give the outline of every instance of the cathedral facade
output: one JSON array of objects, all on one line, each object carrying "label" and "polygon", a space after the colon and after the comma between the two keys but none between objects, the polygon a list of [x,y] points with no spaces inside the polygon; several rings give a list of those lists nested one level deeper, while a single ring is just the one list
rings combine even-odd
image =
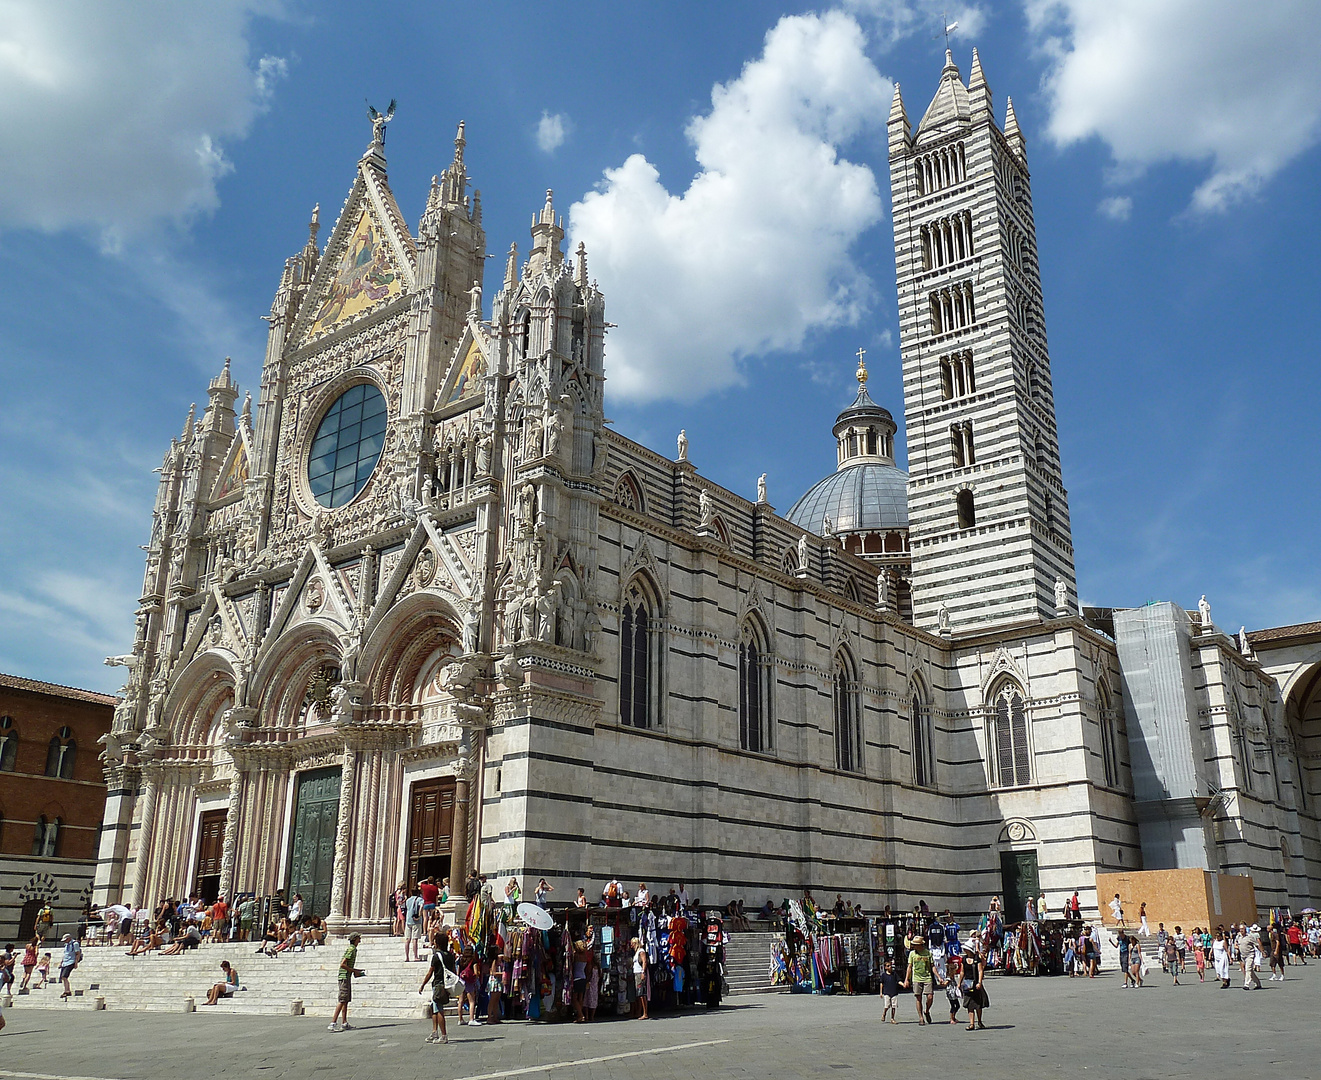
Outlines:
[{"label": "cathedral facade", "polygon": [[[753,502],[702,478],[681,435],[674,455],[643,447],[605,426],[605,304],[581,244],[570,254],[549,191],[524,257],[511,246],[501,286],[488,306],[480,289],[486,252],[479,193],[469,191],[463,130],[412,234],[387,184],[382,116],[325,246],[315,212],[306,246],[287,262],[274,302],[258,402],[243,401],[226,365],[164,458],[128,682],[103,754],[109,786],[96,898],[152,904],[169,895],[297,892],[338,931],[385,929],[389,889],[424,876],[546,877],[565,894],[614,878],[678,883],[706,901],[844,891],[870,907],[928,902],[966,912],[1003,893],[1010,909],[1044,889],[1055,907],[1076,888],[1094,905],[1094,875],[1165,857],[1141,832],[1164,795],[1152,786],[1113,626],[1084,618],[1077,605],[1066,493],[1062,485],[1024,139],[1010,109],[1002,129],[976,55],[967,85],[949,58],[930,108],[913,129],[897,89],[889,125],[909,473],[894,465],[895,420],[869,397],[860,356],[857,396],[835,423],[839,468],[779,516],[762,483]],[[1260,811],[1205,791],[1177,794],[1222,820],[1203,849],[1211,868],[1252,873],[1265,900],[1307,896],[1318,879],[1317,829],[1289,780]],[[1195,632],[1242,684],[1240,730],[1270,730],[1269,676],[1206,621]],[[1260,842],[1272,830],[1289,829],[1294,864]],[[1213,692],[1189,675],[1189,701]],[[1187,822],[1183,803],[1160,819]]]}]

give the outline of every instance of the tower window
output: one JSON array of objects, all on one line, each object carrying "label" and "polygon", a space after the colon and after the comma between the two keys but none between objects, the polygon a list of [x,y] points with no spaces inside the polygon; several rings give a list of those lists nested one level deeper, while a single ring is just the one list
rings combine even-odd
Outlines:
[{"label": "tower window", "polygon": [[1031,756],[1028,741],[1028,728],[1023,696],[1016,684],[1007,682],[993,697],[992,734],[991,744],[994,757],[992,774],[997,785],[1003,787],[1024,785],[1031,782]]},{"label": "tower window", "polygon": [[72,779],[76,748],[70,727],[65,726],[60,728],[49,744],[45,776]]},{"label": "tower window", "polygon": [[768,712],[770,667],[764,644],[760,640],[756,627],[751,622],[743,628],[739,648],[739,704],[740,748],[756,752],[769,748],[770,742],[766,717]]},{"label": "tower window", "polygon": [[659,703],[658,686],[660,635],[661,625],[657,614],[658,608],[636,580],[627,591],[620,620],[620,652],[619,715],[622,724],[638,728],[647,728],[659,725]]},{"label": "tower window", "polygon": [[35,827],[32,854],[38,857],[57,857],[59,848],[59,837],[62,820],[57,817],[50,821],[42,814],[37,820]]},{"label": "tower window", "polygon": [[923,706],[921,698],[915,691],[911,699],[912,717],[912,745],[914,776],[915,783],[920,786],[930,786],[934,784],[935,764],[930,714]]},{"label": "tower window", "polygon": [[953,464],[955,468],[969,466],[975,464],[975,457],[972,428],[971,422],[955,423],[950,429]]},{"label": "tower window", "polygon": [[0,771],[13,771],[15,767],[18,742],[18,736],[11,717],[5,716],[0,718]]},{"label": "tower window", "polygon": [[973,493],[965,488],[957,494],[956,501],[958,528],[964,530],[975,527],[976,520]]}]

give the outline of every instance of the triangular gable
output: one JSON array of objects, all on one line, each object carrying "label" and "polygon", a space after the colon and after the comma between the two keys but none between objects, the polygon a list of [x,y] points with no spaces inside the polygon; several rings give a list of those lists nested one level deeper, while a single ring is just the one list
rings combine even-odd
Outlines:
[{"label": "triangular gable", "polygon": [[489,344],[484,333],[476,332],[471,323],[465,330],[454,353],[445,382],[437,399],[437,406],[441,407],[471,398],[479,398],[485,394],[485,378],[490,368]]},{"label": "triangular gable", "polygon": [[245,484],[249,477],[249,452],[243,427],[239,425],[211,496],[211,502],[219,502],[243,491]]},{"label": "triangular gable", "polygon": [[301,344],[325,335],[413,289],[416,248],[383,176],[366,162],[361,162],[357,178],[329,240],[308,293],[302,304],[292,338]]}]

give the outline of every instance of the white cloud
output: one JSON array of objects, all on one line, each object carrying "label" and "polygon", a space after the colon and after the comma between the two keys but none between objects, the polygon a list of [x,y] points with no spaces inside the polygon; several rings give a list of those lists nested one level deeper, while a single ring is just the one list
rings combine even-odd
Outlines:
[{"label": "white cloud", "polygon": [[0,125],[0,227],[89,228],[104,233],[108,247],[163,220],[179,220],[217,205],[216,183],[231,167],[223,152],[226,142],[244,137],[287,67],[283,59],[267,56],[253,62],[245,32],[254,13],[274,13],[278,0],[213,0],[206,4],[180,4],[172,0],[138,0],[131,4],[86,0],[7,0],[0,30],[0,96],[6,103],[6,122]]},{"label": "white cloud", "polygon": [[562,113],[551,114],[544,110],[537,128],[536,139],[539,147],[543,152],[551,153],[564,143],[568,132],[568,118]]},{"label": "white cloud", "polygon": [[950,33],[950,39],[958,38],[973,39],[984,29],[987,15],[980,5],[973,3],[949,3],[944,0],[844,0],[845,7],[867,18],[875,24],[883,44],[892,45],[905,38],[924,35],[930,39],[943,38],[944,27],[957,22],[957,28]]},{"label": "white cloud", "polygon": [[1131,214],[1133,203],[1132,197],[1122,196],[1115,196],[1102,199],[1098,205],[1098,211],[1104,216],[1116,221],[1127,221]]},{"label": "white cloud", "polygon": [[681,196],[668,193],[656,169],[642,154],[634,154],[570,209],[572,242],[585,241],[593,273],[600,279],[611,319],[619,324],[609,337],[607,367],[612,394],[637,401],[665,397],[688,400],[738,381],[737,359],[746,355],[800,348],[809,330],[854,322],[868,300],[872,287],[848,254],[857,237],[883,219],[883,206],[872,170],[840,158],[837,145],[884,124],[893,87],[867,59],[863,31],[850,16],[835,12],[782,19],[767,35],[762,57],[748,63],[736,80],[713,87],[711,112],[691,119],[686,131],[701,169]]},{"label": "white cloud", "polygon": [[1169,162],[1205,164],[1211,173],[1193,192],[1191,206],[1197,212],[1221,211],[1254,194],[1282,168],[1316,142],[1321,129],[1321,82],[1305,28],[1315,22],[1315,0],[1283,0],[1247,6],[1236,0],[1025,0],[1030,28],[1038,44],[1052,59],[1044,84],[1051,111],[1048,135],[1060,147],[1098,136],[1113,153],[1116,179],[1132,179],[1151,166]]}]

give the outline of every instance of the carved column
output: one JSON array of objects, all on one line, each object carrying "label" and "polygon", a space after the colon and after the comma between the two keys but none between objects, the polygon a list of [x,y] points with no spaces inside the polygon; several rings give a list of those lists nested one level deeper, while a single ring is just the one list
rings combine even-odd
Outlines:
[{"label": "carved column", "polygon": [[245,778],[235,763],[234,773],[230,781],[221,859],[219,894],[231,901],[233,896],[238,840],[242,810],[242,786]]},{"label": "carved column", "polygon": [[340,923],[344,921],[350,854],[350,837],[352,829],[355,782],[358,754],[353,748],[347,746],[344,750],[332,877],[332,888],[329,918]]},{"label": "carved column", "polygon": [[149,906],[149,900],[146,894],[148,867],[155,816],[159,778],[157,770],[144,771],[145,786],[142,801],[141,821],[134,870],[133,903],[138,907]]},{"label": "carved column", "polygon": [[468,825],[471,781],[476,773],[471,759],[459,758],[456,763],[455,807],[452,826],[451,849],[450,885],[452,894],[462,892],[469,872]]}]

